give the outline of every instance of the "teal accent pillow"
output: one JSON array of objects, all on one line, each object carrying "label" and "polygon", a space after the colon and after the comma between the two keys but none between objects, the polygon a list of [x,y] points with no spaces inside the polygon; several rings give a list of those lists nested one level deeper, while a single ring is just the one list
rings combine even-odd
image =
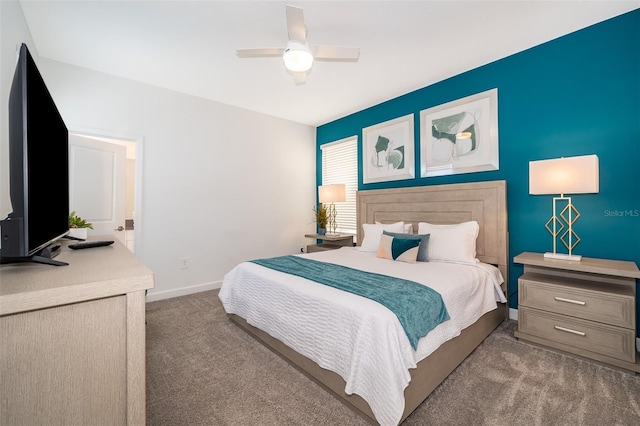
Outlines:
[{"label": "teal accent pillow", "polygon": [[377,257],[387,259],[411,263],[416,263],[417,258],[421,241],[421,238],[395,238],[384,233],[381,237]]},{"label": "teal accent pillow", "polygon": [[428,246],[429,238],[430,234],[412,234],[396,233],[387,231],[383,231],[383,234],[391,236],[395,238],[414,239],[418,238],[422,240],[421,241],[417,257],[417,261],[424,262],[428,262]]}]

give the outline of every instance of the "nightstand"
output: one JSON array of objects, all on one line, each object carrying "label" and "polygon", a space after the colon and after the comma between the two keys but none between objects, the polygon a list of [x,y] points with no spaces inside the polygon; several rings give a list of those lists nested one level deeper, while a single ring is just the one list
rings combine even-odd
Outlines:
[{"label": "nightstand", "polygon": [[338,249],[345,246],[349,247],[353,246],[353,235],[349,234],[328,235],[312,234],[306,234],[305,237],[323,241],[321,244],[307,245],[307,252],[310,253],[329,250]]},{"label": "nightstand", "polygon": [[636,351],[636,279],[640,278],[640,272],[634,262],[587,258],[577,261],[545,259],[543,254],[526,252],[514,257],[514,263],[524,264],[524,274],[518,279],[518,328],[515,334],[517,338],[564,351],[636,372],[640,372],[640,360]]}]

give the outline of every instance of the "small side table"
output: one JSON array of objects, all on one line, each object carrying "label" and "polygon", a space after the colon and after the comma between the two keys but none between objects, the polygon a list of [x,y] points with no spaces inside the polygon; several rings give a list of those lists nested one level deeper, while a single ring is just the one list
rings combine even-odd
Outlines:
[{"label": "small side table", "polygon": [[328,235],[312,234],[305,234],[305,237],[323,241],[319,244],[307,245],[307,252],[310,253],[338,249],[342,247],[349,247],[353,246],[353,235],[349,234]]},{"label": "small side table", "polygon": [[514,257],[514,263],[524,264],[524,274],[518,279],[518,328],[515,334],[517,338],[592,359],[638,373],[640,369],[640,363],[636,351],[636,279],[640,279],[640,271],[634,262],[604,259],[584,258],[580,261],[545,259],[543,254],[526,252]]}]

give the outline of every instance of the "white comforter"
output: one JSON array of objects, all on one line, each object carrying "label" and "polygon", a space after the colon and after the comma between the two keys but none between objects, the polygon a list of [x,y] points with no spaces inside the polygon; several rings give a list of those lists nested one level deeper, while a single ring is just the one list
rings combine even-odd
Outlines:
[{"label": "white comforter", "polygon": [[374,253],[364,253],[355,248],[343,249],[303,255],[310,258],[415,281],[429,286],[441,294],[451,319],[439,325],[419,341],[418,348],[414,351],[397,317],[385,307],[371,300],[308,280],[269,269],[250,262],[241,263],[225,276],[219,295],[226,312],[236,314],[324,368],[338,373],[346,382],[345,392],[358,394],[367,401],[380,425],[398,425],[404,410],[404,390],[410,382],[409,370],[434,351],[444,342],[456,336],[483,315],[497,307],[496,300],[506,302],[499,286],[503,280],[498,269],[487,264],[468,265],[434,262],[420,262],[411,264],[376,258]]}]

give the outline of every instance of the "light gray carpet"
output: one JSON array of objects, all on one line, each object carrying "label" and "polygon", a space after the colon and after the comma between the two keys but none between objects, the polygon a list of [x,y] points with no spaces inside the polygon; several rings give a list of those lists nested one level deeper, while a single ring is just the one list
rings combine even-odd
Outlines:
[{"label": "light gray carpet", "polygon": [[[297,370],[228,321],[215,290],[147,304],[147,425],[367,425],[365,421]],[[640,425],[640,377],[520,342],[513,338],[514,321],[506,321],[455,370],[402,425]]]}]

